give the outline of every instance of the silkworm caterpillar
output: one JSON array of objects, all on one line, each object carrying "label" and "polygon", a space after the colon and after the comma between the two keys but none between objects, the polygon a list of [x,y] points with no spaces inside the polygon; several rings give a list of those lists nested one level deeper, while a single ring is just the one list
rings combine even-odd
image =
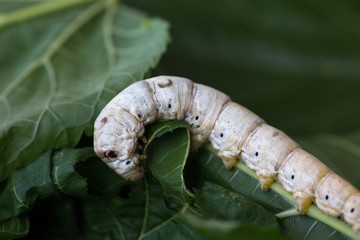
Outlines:
[{"label": "silkworm caterpillar", "polygon": [[144,170],[138,161],[146,156],[139,155],[136,150],[141,147],[137,139],[144,139],[144,126],[158,120],[184,120],[191,125],[191,144],[192,150],[197,150],[207,139],[217,151],[226,169],[231,169],[239,158],[250,168],[256,171],[261,189],[268,190],[271,183],[276,179],[287,191],[291,192],[296,200],[298,213],[304,214],[313,202],[322,210],[332,216],[343,216],[346,222],[352,226],[355,232],[360,236],[360,192],[349,183],[335,173],[314,156],[304,150],[284,133],[276,128],[270,126],[263,120],[249,110],[234,102],[225,94],[210,87],[195,83],[185,78],[166,76],[159,76],[134,83],[121,92],[107,104],[96,120],[94,126],[94,149],[97,155],[111,168],[126,180],[138,180],[144,176]]}]

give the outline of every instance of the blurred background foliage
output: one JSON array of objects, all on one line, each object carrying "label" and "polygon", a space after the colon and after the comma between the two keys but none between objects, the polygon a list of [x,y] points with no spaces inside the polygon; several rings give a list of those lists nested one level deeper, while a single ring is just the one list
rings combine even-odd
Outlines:
[{"label": "blurred background foliage", "polygon": [[277,0],[273,1],[251,0],[238,1],[234,0],[216,1],[212,0],[184,1],[177,0],[173,1],[159,0],[150,1],[142,0],[131,0],[124,3],[151,14],[162,17],[170,22],[172,40],[168,49],[155,73],[184,76],[198,82],[210,85],[230,95],[233,100],[249,108],[262,117],[269,123],[281,129],[292,136],[300,137],[319,132],[342,134],[350,133],[359,128],[360,118],[359,108],[360,98],[360,47],[359,43],[360,33],[360,3],[356,1],[293,1]]}]

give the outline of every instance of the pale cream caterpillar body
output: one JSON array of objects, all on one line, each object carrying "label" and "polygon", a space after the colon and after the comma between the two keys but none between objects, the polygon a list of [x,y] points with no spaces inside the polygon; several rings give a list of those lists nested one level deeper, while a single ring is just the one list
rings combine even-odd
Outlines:
[{"label": "pale cream caterpillar body", "polygon": [[264,190],[268,190],[271,183],[276,180],[288,191],[292,193],[297,203],[297,209],[302,214],[306,213],[308,207],[314,202],[322,210],[328,214],[335,216],[342,216],[353,228],[360,237],[360,192],[349,183],[335,173],[314,156],[304,150],[283,132],[266,124],[261,118],[249,110],[234,102],[225,94],[213,88],[196,83],[184,78],[169,76],[159,76],[134,83],[125,89],[109,102],[95,121],[94,132],[94,148],[97,155],[111,168],[126,180],[137,180],[143,177],[144,171],[139,160],[146,157],[139,155],[136,151],[140,147],[137,139],[143,139],[145,125],[150,124],[158,120],[183,120],[191,125],[191,148],[196,151],[207,139],[218,152],[219,156],[222,160],[226,169],[230,169],[235,165],[237,160],[242,160],[250,168],[256,171],[260,186]]}]

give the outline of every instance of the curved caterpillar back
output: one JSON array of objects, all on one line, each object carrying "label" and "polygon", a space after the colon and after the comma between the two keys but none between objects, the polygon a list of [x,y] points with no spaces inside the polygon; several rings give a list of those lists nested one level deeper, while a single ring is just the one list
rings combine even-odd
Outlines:
[{"label": "curved caterpillar back", "polygon": [[138,180],[144,175],[143,167],[139,165],[139,159],[144,157],[135,152],[139,146],[137,140],[143,138],[144,126],[158,120],[184,120],[191,125],[191,140],[192,149],[196,151],[207,139],[217,151],[227,169],[231,169],[239,159],[245,162],[248,167],[256,171],[262,189],[266,191],[275,179],[288,191],[292,193],[297,203],[297,208],[300,213],[304,214],[313,201],[326,213],[335,216],[342,216],[360,236],[360,192],[326,166],[318,159],[305,151],[283,132],[266,124],[262,119],[249,110],[234,102],[225,94],[213,88],[198,84],[184,78],[168,76],[159,76],[134,83],[118,94],[102,111],[95,122],[94,131],[94,148],[96,153],[108,166],[125,179],[130,180]]}]

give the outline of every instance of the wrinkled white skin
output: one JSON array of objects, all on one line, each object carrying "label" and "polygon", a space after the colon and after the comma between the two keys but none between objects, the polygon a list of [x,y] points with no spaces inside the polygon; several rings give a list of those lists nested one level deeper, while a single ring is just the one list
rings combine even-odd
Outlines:
[{"label": "wrinkled white skin", "polygon": [[194,83],[192,102],[189,109],[186,111],[184,120],[191,125],[191,140],[192,150],[196,150],[207,140],[212,129],[225,103],[229,102],[231,100],[228,96],[221,92],[212,88],[199,84]]},{"label": "wrinkled white skin", "polygon": [[146,81],[140,81],[133,84],[126,88],[121,92],[112,100],[110,105],[117,106],[126,110],[134,116],[137,120],[142,122],[145,125],[149,124],[153,122],[158,118],[157,109],[151,93],[151,89],[149,85]]},{"label": "wrinkled white skin", "polygon": [[246,163],[246,165],[250,168],[256,171],[256,173],[260,180],[260,185],[263,190],[268,190],[270,184],[274,181],[278,168],[290,153],[300,146],[291,139],[283,132],[264,123],[251,132],[245,143],[242,145],[240,158]]},{"label": "wrinkled white skin", "polygon": [[154,102],[158,112],[158,120],[169,120],[184,119],[185,112],[189,109],[191,103],[193,83],[189,79],[174,77],[161,76],[159,77],[152,78],[145,80],[149,85]]},{"label": "wrinkled white skin", "polygon": [[103,109],[95,122],[94,141],[94,149],[97,155],[110,167],[118,173],[122,173],[121,176],[125,179],[135,180],[140,177],[142,170],[139,165],[139,158],[137,154],[135,154],[137,139],[144,134],[144,125],[136,119],[132,114],[116,105],[108,105],[109,107]]},{"label": "wrinkled white skin", "polygon": [[333,172],[329,172],[324,178],[322,178],[315,192],[315,202],[318,207],[326,213],[334,216],[338,216],[342,214],[343,208],[347,200],[358,191],[352,186],[352,185],[342,178]]},{"label": "wrinkled white skin", "polygon": [[210,134],[209,139],[213,147],[219,151],[218,154],[221,158],[226,168],[230,169],[236,164],[237,158],[240,155],[241,147],[249,134],[259,125],[264,122],[262,119],[247,109],[238,104],[234,102],[230,102],[225,105],[220,114]]},{"label": "wrinkled white skin", "polygon": [[297,203],[298,211],[303,214],[305,213],[307,209],[314,199],[315,190],[320,181],[329,171],[331,170],[315,157],[302,149],[298,147],[294,152],[290,153],[288,157],[280,166],[278,171],[277,180],[287,191],[292,192],[295,199]]},{"label": "wrinkled white skin", "polygon": [[144,170],[138,161],[141,157],[136,151],[139,138],[143,137],[144,131],[144,126],[158,120],[184,120],[191,125],[192,150],[196,150],[208,139],[214,148],[218,150],[218,154],[227,169],[231,169],[236,163],[237,159],[241,159],[252,169],[256,171],[262,189],[266,191],[275,178],[287,191],[292,193],[296,200],[298,211],[303,214],[314,200],[319,207],[331,216],[343,215],[345,220],[352,226],[355,232],[360,233],[360,192],[334,173],[316,158],[303,150],[283,132],[268,125],[259,117],[247,109],[236,103],[232,102],[228,96],[218,90],[199,84],[194,83],[184,78],[168,76],[159,76],[132,84],[116,96],[102,111],[94,123],[94,148],[97,155],[119,175],[128,180],[138,180],[144,176]]},{"label": "wrinkled white skin", "polygon": [[347,200],[343,208],[342,213],[346,222],[347,222],[353,227],[354,231],[358,233],[358,238],[360,238],[360,192],[357,192],[354,194],[349,198]]}]

